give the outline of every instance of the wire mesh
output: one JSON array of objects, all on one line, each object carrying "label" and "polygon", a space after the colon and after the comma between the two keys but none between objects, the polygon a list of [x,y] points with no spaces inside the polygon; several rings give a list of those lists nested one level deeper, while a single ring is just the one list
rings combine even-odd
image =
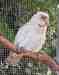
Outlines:
[{"label": "wire mesh", "polygon": [[[15,36],[18,30],[18,28],[19,28],[30,19],[34,11],[35,14],[35,10],[33,10],[32,5],[32,0],[0,0],[0,22],[1,30],[0,31],[3,32],[7,39],[12,40],[10,41],[14,42]],[[6,64],[4,61],[7,57],[9,54],[9,53],[8,49],[3,47],[4,46],[1,46],[0,51],[1,51],[0,54],[0,64],[1,62],[0,69],[0,75],[47,75],[47,71],[48,71],[47,65],[38,63],[39,62],[34,61],[31,59],[30,58],[26,59],[27,57],[21,60],[20,59],[16,65]]]}]

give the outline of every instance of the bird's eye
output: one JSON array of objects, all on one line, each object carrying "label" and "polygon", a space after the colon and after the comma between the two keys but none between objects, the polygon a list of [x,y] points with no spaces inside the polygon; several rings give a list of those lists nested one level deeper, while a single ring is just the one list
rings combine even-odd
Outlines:
[{"label": "bird's eye", "polygon": [[41,16],[42,19],[46,19],[48,17],[45,16]]}]

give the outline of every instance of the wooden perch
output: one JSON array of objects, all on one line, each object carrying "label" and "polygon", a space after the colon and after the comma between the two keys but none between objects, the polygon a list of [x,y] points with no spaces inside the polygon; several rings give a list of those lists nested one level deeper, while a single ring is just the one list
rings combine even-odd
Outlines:
[{"label": "wooden perch", "polygon": [[[57,65],[55,61],[49,56],[47,56],[49,55],[44,52],[33,52],[27,51],[29,52],[25,51],[27,52],[17,52],[20,50],[16,50],[16,46],[8,40],[2,35],[0,35],[0,43],[4,45],[5,48],[9,48],[10,50],[10,57],[9,55],[7,59],[10,61],[10,63],[11,63],[15,64],[13,63],[17,62],[17,60],[21,59],[21,58],[26,56],[31,58],[35,60],[44,64],[46,64],[50,67],[52,68],[50,69],[57,71],[55,70],[59,71],[59,65]],[[9,59],[10,59],[11,60],[9,60]]]}]

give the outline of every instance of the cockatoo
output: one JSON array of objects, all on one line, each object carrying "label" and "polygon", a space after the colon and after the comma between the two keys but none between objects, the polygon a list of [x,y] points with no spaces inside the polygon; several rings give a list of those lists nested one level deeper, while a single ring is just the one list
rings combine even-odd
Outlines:
[{"label": "cockatoo", "polygon": [[47,27],[49,23],[49,17],[48,13],[40,11],[37,12],[37,13],[33,15],[31,19],[29,20],[30,21],[25,24],[23,24],[25,25],[20,28],[19,29],[16,35],[15,40],[15,44],[18,50],[22,47],[27,50],[29,51],[29,50],[34,52],[38,52],[42,47],[44,44],[46,39],[46,35]]},{"label": "cockatoo", "polygon": [[[22,52],[22,47],[25,52],[27,51],[28,52],[28,51],[32,51],[32,52],[39,52],[39,50],[41,50],[42,46],[44,45],[46,39],[46,32],[47,32],[47,28],[49,23],[49,16],[48,13],[45,12],[39,11],[37,13],[32,16],[32,18],[29,21],[30,21],[23,25],[22,27],[20,27],[15,37],[15,40],[14,43],[16,47],[16,50],[18,50],[19,51]],[[9,57],[7,58],[7,62],[13,64],[15,63],[15,64],[18,62],[19,62],[19,58],[17,56],[19,56],[16,53],[10,52],[10,54]],[[22,57],[20,56],[20,57]],[[17,57],[17,58],[16,57]]]}]

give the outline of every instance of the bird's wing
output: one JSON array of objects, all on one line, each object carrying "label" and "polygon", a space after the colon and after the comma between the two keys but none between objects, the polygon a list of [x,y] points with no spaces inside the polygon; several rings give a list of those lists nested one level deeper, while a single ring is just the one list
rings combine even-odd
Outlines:
[{"label": "bird's wing", "polygon": [[28,26],[24,26],[22,27],[21,27],[16,35],[15,40],[15,44],[17,48],[19,48],[23,46],[24,44],[24,40],[28,39],[26,38],[30,29],[30,27]]}]

